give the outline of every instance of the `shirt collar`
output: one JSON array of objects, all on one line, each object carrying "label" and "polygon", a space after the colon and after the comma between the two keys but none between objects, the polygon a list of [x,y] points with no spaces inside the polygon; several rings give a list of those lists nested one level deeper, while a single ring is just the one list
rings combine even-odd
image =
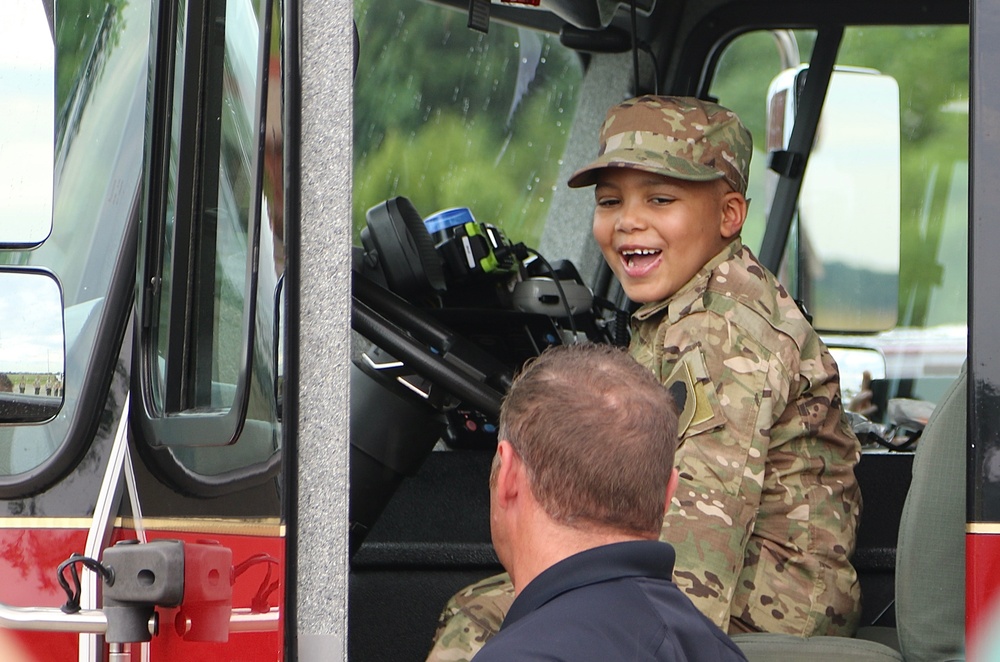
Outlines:
[{"label": "shirt collar", "polygon": [[686,314],[703,296],[708,284],[711,273],[720,265],[739,253],[743,247],[740,237],[736,236],[726,247],[710,260],[684,285],[676,292],[665,300],[643,304],[633,315],[635,319],[643,321],[665,310],[669,311],[672,321],[674,317],[681,317],[681,310]]},{"label": "shirt collar", "polygon": [[608,544],[577,553],[547,568],[526,586],[515,599],[501,627],[503,629],[564,593],[584,586],[627,577],[647,577],[671,580],[675,557],[675,551],[669,544],[653,540],[639,540]]}]

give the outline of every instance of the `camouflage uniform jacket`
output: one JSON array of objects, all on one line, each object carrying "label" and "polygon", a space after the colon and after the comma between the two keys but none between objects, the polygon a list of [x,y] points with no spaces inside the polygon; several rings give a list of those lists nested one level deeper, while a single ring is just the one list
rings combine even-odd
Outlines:
[{"label": "camouflage uniform jacket", "polygon": [[[831,355],[783,288],[736,239],[669,300],[644,306],[635,314],[632,353],[672,390],[680,415],[681,444],[676,456],[682,478],[672,505],[665,518],[661,538],[674,546],[677,555],[674,580],[704,614],[730,634],[757,629],[799,635],[854,634],[859,616],[860,590],[850,559],[862,499],[853,472],[861,446],[842,417],[838,372]],[[453,596],[444,609],[428,662],[466,662],[498,631],[515,595],[505,572],[469,586]]]},{"label": "camouflage uniform jacket", "polygon": [[678,408],[680,443],[677,453],[680,483],[660,536],[677,550],[675,581],[705,615],[730,632],[761,630],[805,636],[824,634],[852,635],[856,631],[860,608],[860,588],[851,561],[862,498],[853,472],[861,450],[843,415],[837,366],[823,343],[786,291],[737,238],[668,300],[642,306],[634,315],[631,354],[651,369],[672,392]]}]

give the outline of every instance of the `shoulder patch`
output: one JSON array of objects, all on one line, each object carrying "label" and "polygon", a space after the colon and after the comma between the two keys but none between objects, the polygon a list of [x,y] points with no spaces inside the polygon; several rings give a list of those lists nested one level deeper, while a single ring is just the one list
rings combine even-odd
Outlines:
[{"label": "shoulder patch", "polygon": [[689,428],[693,426],[697,427],[711,420],[716,414],[707,390],[711,383],[704,375],[694,374],[699,370],[700,366],[693,371],[688,357],[695,355],[700,357],[700,352],[694,352],[687,355],[678,362],[665,382],[665,386],[673,397],[678,417],[678,437],[684,437]]},{"label": "shoulder patch", "polygon": [[678,417],[678,435],[682,437],[689,427],[703,423],[712,418],[714,414],[713,409],[704,391],[705,385],[699,382],[692,373],[687,361],[681,360],[666,381],[666,387],[673,397]]}]

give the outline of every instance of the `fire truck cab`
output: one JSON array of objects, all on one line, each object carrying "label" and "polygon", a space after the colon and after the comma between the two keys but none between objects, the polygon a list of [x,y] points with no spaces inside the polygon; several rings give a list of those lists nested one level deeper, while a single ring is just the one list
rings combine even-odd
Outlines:
[{"label": "fire truck cab", "polygon": [[864,504],[854,561],[864,593],[863,634],[834,642],[740,640],[750,659],[801,659],[822,642],[831,660],[870,653],[885,659],[989,659],[1000,652],[996,638],[1000,513],[1000,337],[993,331],[1000,271],[990,246],[998,245],[995,119],[1000,108],[995,1],[567,0],[355,0],[352,4],[281,0],[6,0],[0,25],[0,365],[0,649],[9,660],[424,660],[441,610],[455,590],[502,570],[490,543],[487,482],[501,397],[520,364],[550,345],[588,341],[627,345],[631,309],[591,238],[592,193],[567,188],[567,176],[595,155],[597,131],[609,106],[643,92],[716,99],[740,115],[755,139],[744,241],[802,305],[838,361],[845,402],[864,450],[857,468]]}]

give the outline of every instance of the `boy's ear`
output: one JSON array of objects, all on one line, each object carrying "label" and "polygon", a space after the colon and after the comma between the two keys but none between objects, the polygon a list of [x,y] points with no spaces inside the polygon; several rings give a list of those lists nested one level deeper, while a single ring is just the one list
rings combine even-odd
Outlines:
[{"label": "boy's ear", "polygon": [[748,204],[746,198],[741,194],[731,190],[724,194],[722,201],[722,218],[720,226],[720,233],[723,238],[730,239],[738,235],[746,219]]}]

